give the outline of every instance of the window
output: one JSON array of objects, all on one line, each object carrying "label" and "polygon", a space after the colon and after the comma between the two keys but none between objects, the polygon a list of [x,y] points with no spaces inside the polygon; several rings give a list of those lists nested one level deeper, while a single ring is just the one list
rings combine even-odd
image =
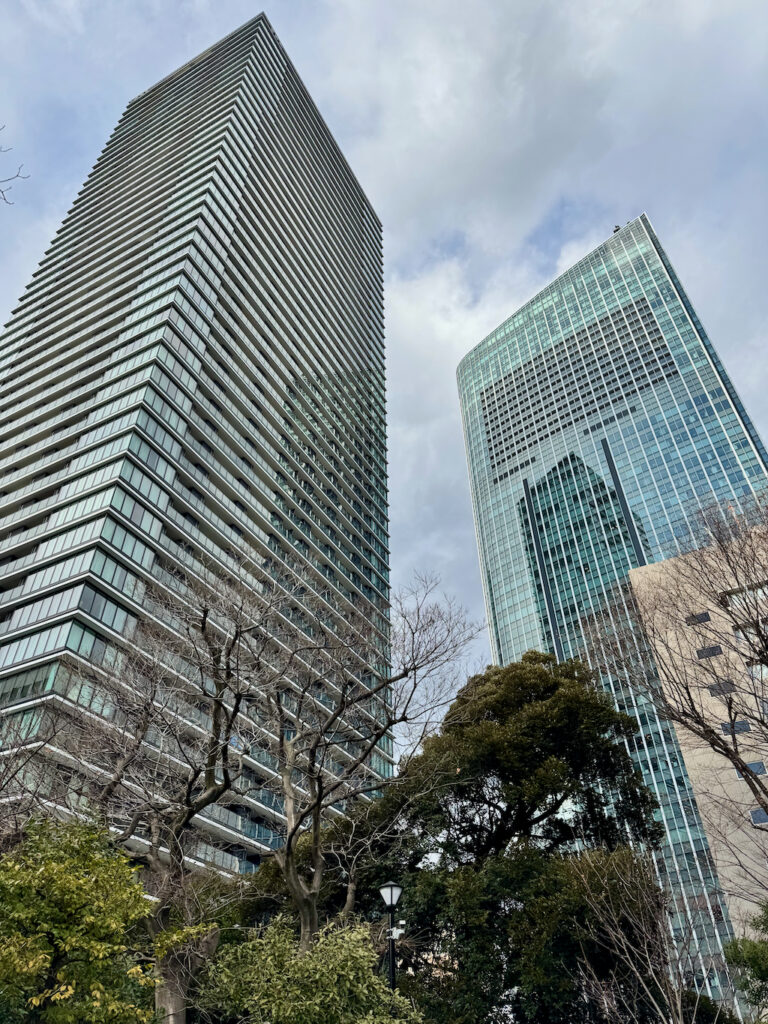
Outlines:
[{"label": "window", "polygon": [[28,576],[21,587],[21,594],[33,593],[57,582],[67,580],[83,572],[89,567],[92,556],[92,551],[86,551],[71,558],[56,563]]},{"label": "window", "polygon": [[113,494],[112,490],[104,490],[56,511],[47,522],[50,527],[56,527],[66,524],[72,520],[89,514],[108,505]]},{"label": "window", "polygon": [[152,538],[157,539],[160,535],[163,526],[158,519],[120,488],[116,488],[111,505],[133,523],[141,530],[149,534]]},{"label": "window", "polygon": [[[747,768],[756,775],[766,775],[766,767],[763,761],[747,762],[746,765]],[[736,768],[737,777],[744,778],[743,774]]]},{"label": "window", "polygon": [[65,622],[55,627],[26,636],[0,649],[0,668],[16,664],[48,653],[64,645],[70,626],[69,622]]},{"label": "window", "polygon": [[710,658],[717,655],[722,654],[722,649],[720,645],[713,645],[702,649],[698,649],[696,653],[699,660]]},{"label": "window", "polygon": [[768,814],[763,808],[755,808],[750,813],[750,819],[754,825],[768,824]]},{"label": "window", "polygon": [[56,663],[52,664],[47,664],[5,677],[0,683],[0,698],[7,704],[34,695],[44,692],[52,688],[56,673]]},{"label": "window", "polygon": [[92,572],[97,575],[115,588],[133,598],[138,592],[139,600],[143,592],[143,585],[140,580],[121,565],[100,551],[96,552],[91,565]]},{"label": "window", "polygon": [[738,733],[742,733],[750,731],[750,726],[748,721],[744,720],[738,720],[731,723],[721,723],[721,729],[724,734]]},{"label": "window", "polygon": [[[47,618],[65,614],[77,605],[80,594],[80,588],[69,588],[17,608],[7,620],[7,629],[19,629]],[[0,630],[6,631],[0,623]]]},{"label": "window", "polygon": [[41,560],[78,545],[93,538],[101,528],[104,520],[95,520],[74,529],[58,535],[42,543],[37,550]]},{"label": "window", "polygon": [[119,664],[120,655],[115,648],[108,644],[104,638],[81,624],[74,622],[65,645],[71,650],[96,664],[105,664],[113,668]]},{"label": "window", "polygon": [[708,611],[701,612],[689,615],[685,620],[687,625],[691,625],[702,624],[711,621],[711,617]]},{"label": "window", "polygon": [[708,687],[710,694],[714,696],[719,696],[734,692],[736,690],[736,686],[732,680],[724,679],[725,680],[720,680],[715,684]]},{"label": "window", "polygon": [[154,552],[126,529],[109,518],[105,520],[102,535],[109,543],[122,552],[129,558],[146,568],[151,568],[155,557]]},{"label": "window", "polygon": [[118,632],[123,632],[127,624],[133,624],[133,617],[124,609],[88,584],[83,590],[79,606],[83,611]]}]

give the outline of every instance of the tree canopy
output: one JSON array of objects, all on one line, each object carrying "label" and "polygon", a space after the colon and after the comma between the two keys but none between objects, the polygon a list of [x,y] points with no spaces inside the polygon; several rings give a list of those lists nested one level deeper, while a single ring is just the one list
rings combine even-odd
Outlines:
[{"label": "tree canopy", "polygon": [[372,945],[369,930],[362,926],[323,929],[309,951],[301,951],[295,931],[285,919],[277,918],[263,930],[241,943],[222,947],[203,981],[200,1003],[224,1021],[278,1024],[420,1024],[422,1017],[405,998],[389,990],[380,974],[375,971],[377,958]]},{"label": "tree canopy", "polygon": [[530,652],[519,662],[501,668],[493,667],[469,680],[454,701],[438,734],[427,739],[421,754],[405,767],[404,781],[395,798],[412,798],[415,790],[425,790],[412,804],[410,820],[424,837],[439,844],[443,864],[479,863],[524,841],[547,853],[576,842],[612,847],[625,842],[629,835],[638,840],[654,839],[658,832],[651,819],[655,801],[645,787],[622,741],[636,732],[636,720],[617,712],[609,698],[594,687],[590,671],[577,660],[558,665],[553,656]]},{"label": "tree canopy", "polygon": [[112,847],[105,832],[86,824],[39,822],[30,824],[20,845],[0,859],[0,1017],[5,1021],[44,1022],[48,1024],[136,1024],[151,1020],[151,966],[138,960],[125,941],[128,931],[146,915],[149,904],[127,857]]}]

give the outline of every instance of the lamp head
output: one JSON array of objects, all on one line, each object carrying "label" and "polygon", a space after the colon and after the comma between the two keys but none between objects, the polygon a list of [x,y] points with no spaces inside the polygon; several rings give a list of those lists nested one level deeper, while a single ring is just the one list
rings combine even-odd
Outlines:
[{"label": "lamp head", "polygon": [[386,882],[380,889],[380,893],[387,909],[393,910],[397,904],[402,893],[402,887],[394,882]]}]

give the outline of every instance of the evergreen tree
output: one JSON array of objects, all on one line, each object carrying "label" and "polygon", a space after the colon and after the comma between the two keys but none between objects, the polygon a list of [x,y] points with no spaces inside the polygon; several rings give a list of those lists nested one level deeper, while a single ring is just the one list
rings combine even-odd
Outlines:
[{"label": "evergreen tree", "polygon": [[[376,808],[383,821],[404,812],[398,840],[375,845],[358,891],[366,895],[358,909],[375,915],[377,886],[390,874],[405,885],[401,909],[410,939],[400,945],[402,988],[414,994],[433,1024],[490,1024],[513,1012],[518,1022],[585,1022],[602,1019],[597,1008],[586,1005],[577,967],[586,947],[579,937],[578,922],[589,910],[577,876],[568,871],[568,859],[581,847],[619,850],[630,840],[653,845],[659,838],[653,799],[644,786],[623,742],[636,731],[636,721],[616,711],[608,697],[596,688],[589,670],[576,660],[558,665],[553,657],[530,652],[518,663],[491,669],[469,680],[451,707],[438,734],[427,740],[421,753],[405,766],[401,782]],[[596,960],[606,960],[604,953],[592,948]]]},{"label": "evergreen tree", "polygon": [[0,859],[0,1020],[30,1024],[135,1024],[152,1020],[151,1002],[152,976],[150,967],[131,950],[127,934],[148,912],[147,900],[126,856],[112,848],[106,833],[86,824],[41,822],[30,824],[20,845]]}]

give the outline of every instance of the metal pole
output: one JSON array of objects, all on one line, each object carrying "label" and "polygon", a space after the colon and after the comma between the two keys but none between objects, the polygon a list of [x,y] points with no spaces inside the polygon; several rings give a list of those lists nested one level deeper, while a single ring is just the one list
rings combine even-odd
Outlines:
[{"label": "metal pole", "polygon": [[394,928],[395,924],[394,919],[394,906],[389,911],[389,956],[388,960],[389,976],[389,986],[393,991],[395,988],[395,949]]}]

